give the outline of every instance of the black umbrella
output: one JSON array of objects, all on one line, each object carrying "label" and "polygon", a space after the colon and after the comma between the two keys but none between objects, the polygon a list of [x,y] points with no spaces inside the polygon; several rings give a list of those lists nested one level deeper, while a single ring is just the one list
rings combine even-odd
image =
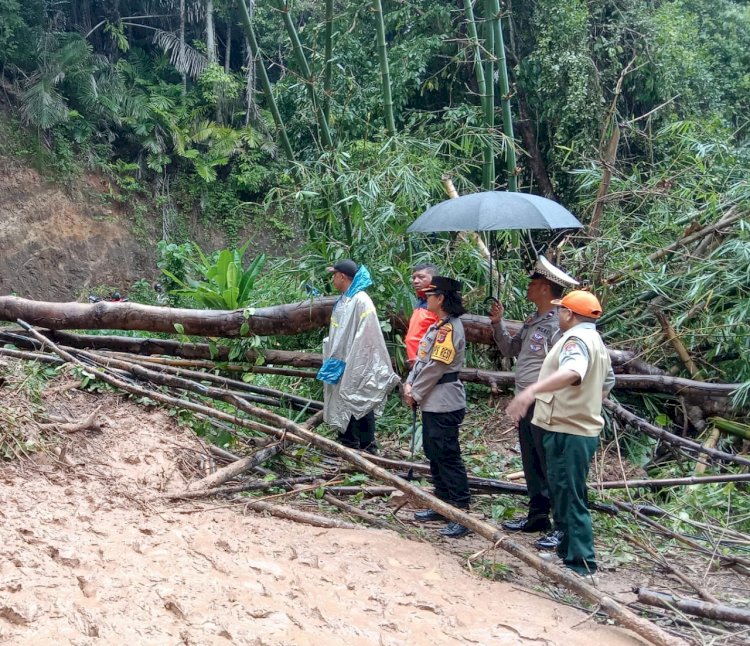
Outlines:
[{"label": "black umbrella", "polygon": [[[502,230],[525,229],[565,229],[582,228],[582,224],[566,209],[558,203],[546,198],[525,193],[496,191],[470,194],[446,200],[428,209],[408,227],[407,232],[472,231],[476,232]],[[488,299],[492,298],[492,261],[490,257],[490,269],[488,289]]]},{"label": "black umbrella", "polygon": [[553,229],[582,228],[581,224],[569,211],[559,204],[549,199],[531,194],[514,192],[491,191],[471,194],[447,200],[431,207],[408,227],[408,232],[467,231],[483,231],[521,229]]}]

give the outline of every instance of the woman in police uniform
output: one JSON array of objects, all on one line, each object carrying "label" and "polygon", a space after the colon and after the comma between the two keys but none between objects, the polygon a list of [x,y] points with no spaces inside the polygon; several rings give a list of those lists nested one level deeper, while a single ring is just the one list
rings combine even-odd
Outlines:
[{"label": "woman in police uniform", "polygon": [[[438,317],[438,321],[429,328],[420,343],[415,364],[406,381],[404,396],[407,405],[420,407],[422,411],[423,445],[425,454],[429,460],[437,498],[459,508],[468,510],[470,499],[466,470],[461,457],[458,435],[465,414],[466,400],[464,388],[458,377],[464,362],[465,348],[465,332],[459,317],[465,312],[460,295],[461,283],[448,277],[434,276],[425,293],[427,309]],[[470,532],[467,528],[455,522],[450,522],[439,534],[457,539]],[[445,520],[442,516],[430,509],[415,512],[416,520]]]}]

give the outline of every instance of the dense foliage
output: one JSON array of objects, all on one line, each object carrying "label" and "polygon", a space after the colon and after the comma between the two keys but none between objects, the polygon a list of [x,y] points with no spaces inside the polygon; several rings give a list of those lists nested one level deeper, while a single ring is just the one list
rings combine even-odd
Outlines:
[{"label": "dense foliage", "polygon": [[[748,339],[750,243],[746,218],[740,217],[718,231],[652,260],[648,257],[690,233],[735,213],[747,213],[749,200],[750,8],[742,1],[542,0],[532,3],[504,2],[500,16],[512,93],[502,97],[497,80],[504,69],[490,41],[493,1],[472,3],[481,47],[472,48],[466,3],[411,0],[372,2],[277,0],[258,4],[244,0],[72,0],[68,2],[0,0],[0,78],[14,115],[26,125],[37,145],[22,148],[65,177],[87,166],[112,176],[118,198],[142,205],[155,194],[148,213],[160,221],[164,248],[187,243],[183,215],[196,211],[207,225],[223,229],[237,246],[244,242],[250,222],[263,220],[277,235],[304,239],[298,263],[287,267],[290,299],[306,281],[321,286],[320,270],[333,258],[348,255],[367,261],[380,281],[375,297],[408,309],[411,293],[404,278],[415,260],[432,257],[466,280],[470,296],[482,301],[486,272],[481,255],[470,245],[446,236],[422,238],[406,235],[406,226],[428,205],[444,198],[441,176],[449,174],[460,192],[479,190],[491,156],[494,188],[507,188],[506,153],[514,148],[519,190],[548,194],[566,205],[589,227],[563,240],[535,236],[537,249],[552,243],[558,260],[603,295],[608,342],[642,349],[647,359],[686,376],[688,371],[667,343],[655,315],[663,313],[697,364],[698,377],[749,382]],[[500,235],[502,295],[516,319],[524,315],[522,271],[529,259],[528,246],[519,236]],[[480,51],[493,97],[489,105],[478,91],[475,59]],[[242,2],[249,12],[258,50],[253,57]],[[501,101],[510,97],[513,124],[503,123]],[[388,125],[384,86],[390,89],[394,127]],[[379,62],[377,45],[384,45],[390,65],[386,73]]]}]

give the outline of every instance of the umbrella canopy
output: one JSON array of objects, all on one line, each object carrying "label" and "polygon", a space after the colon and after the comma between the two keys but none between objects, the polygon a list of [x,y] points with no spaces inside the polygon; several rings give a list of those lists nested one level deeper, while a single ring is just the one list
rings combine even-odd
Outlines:
[{"label": "umbrella canopy", "polygon": [[408,227],[408,232],[467,231],[482,231],[520,229],[553,229],[582,228],[581,224],[569,211],[559,204],[549,199],[534,195],[515,192],[490,191],[466,195],[444,201],[430,208]]}]

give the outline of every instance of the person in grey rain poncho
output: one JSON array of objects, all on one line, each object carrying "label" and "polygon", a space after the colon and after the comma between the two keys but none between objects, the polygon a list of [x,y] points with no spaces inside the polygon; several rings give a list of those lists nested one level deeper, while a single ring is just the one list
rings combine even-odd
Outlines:
[{"label": "person in grey rain poncho", "polygon": [[375,416],[382,414],[388,394],[400,380],[393,370],[373,302],[364,290],[373,283],[366,267],[358,267],[354,261],[345,259],[328,268],[331,273],[334,288],[342,294],[332,310],[329,334],[323,342],[324,362],[316,377],[324,383],[324,421],[339,431],[338,442],[350,448],[358,448],[373,453],[377,451],[375,439]]}]

